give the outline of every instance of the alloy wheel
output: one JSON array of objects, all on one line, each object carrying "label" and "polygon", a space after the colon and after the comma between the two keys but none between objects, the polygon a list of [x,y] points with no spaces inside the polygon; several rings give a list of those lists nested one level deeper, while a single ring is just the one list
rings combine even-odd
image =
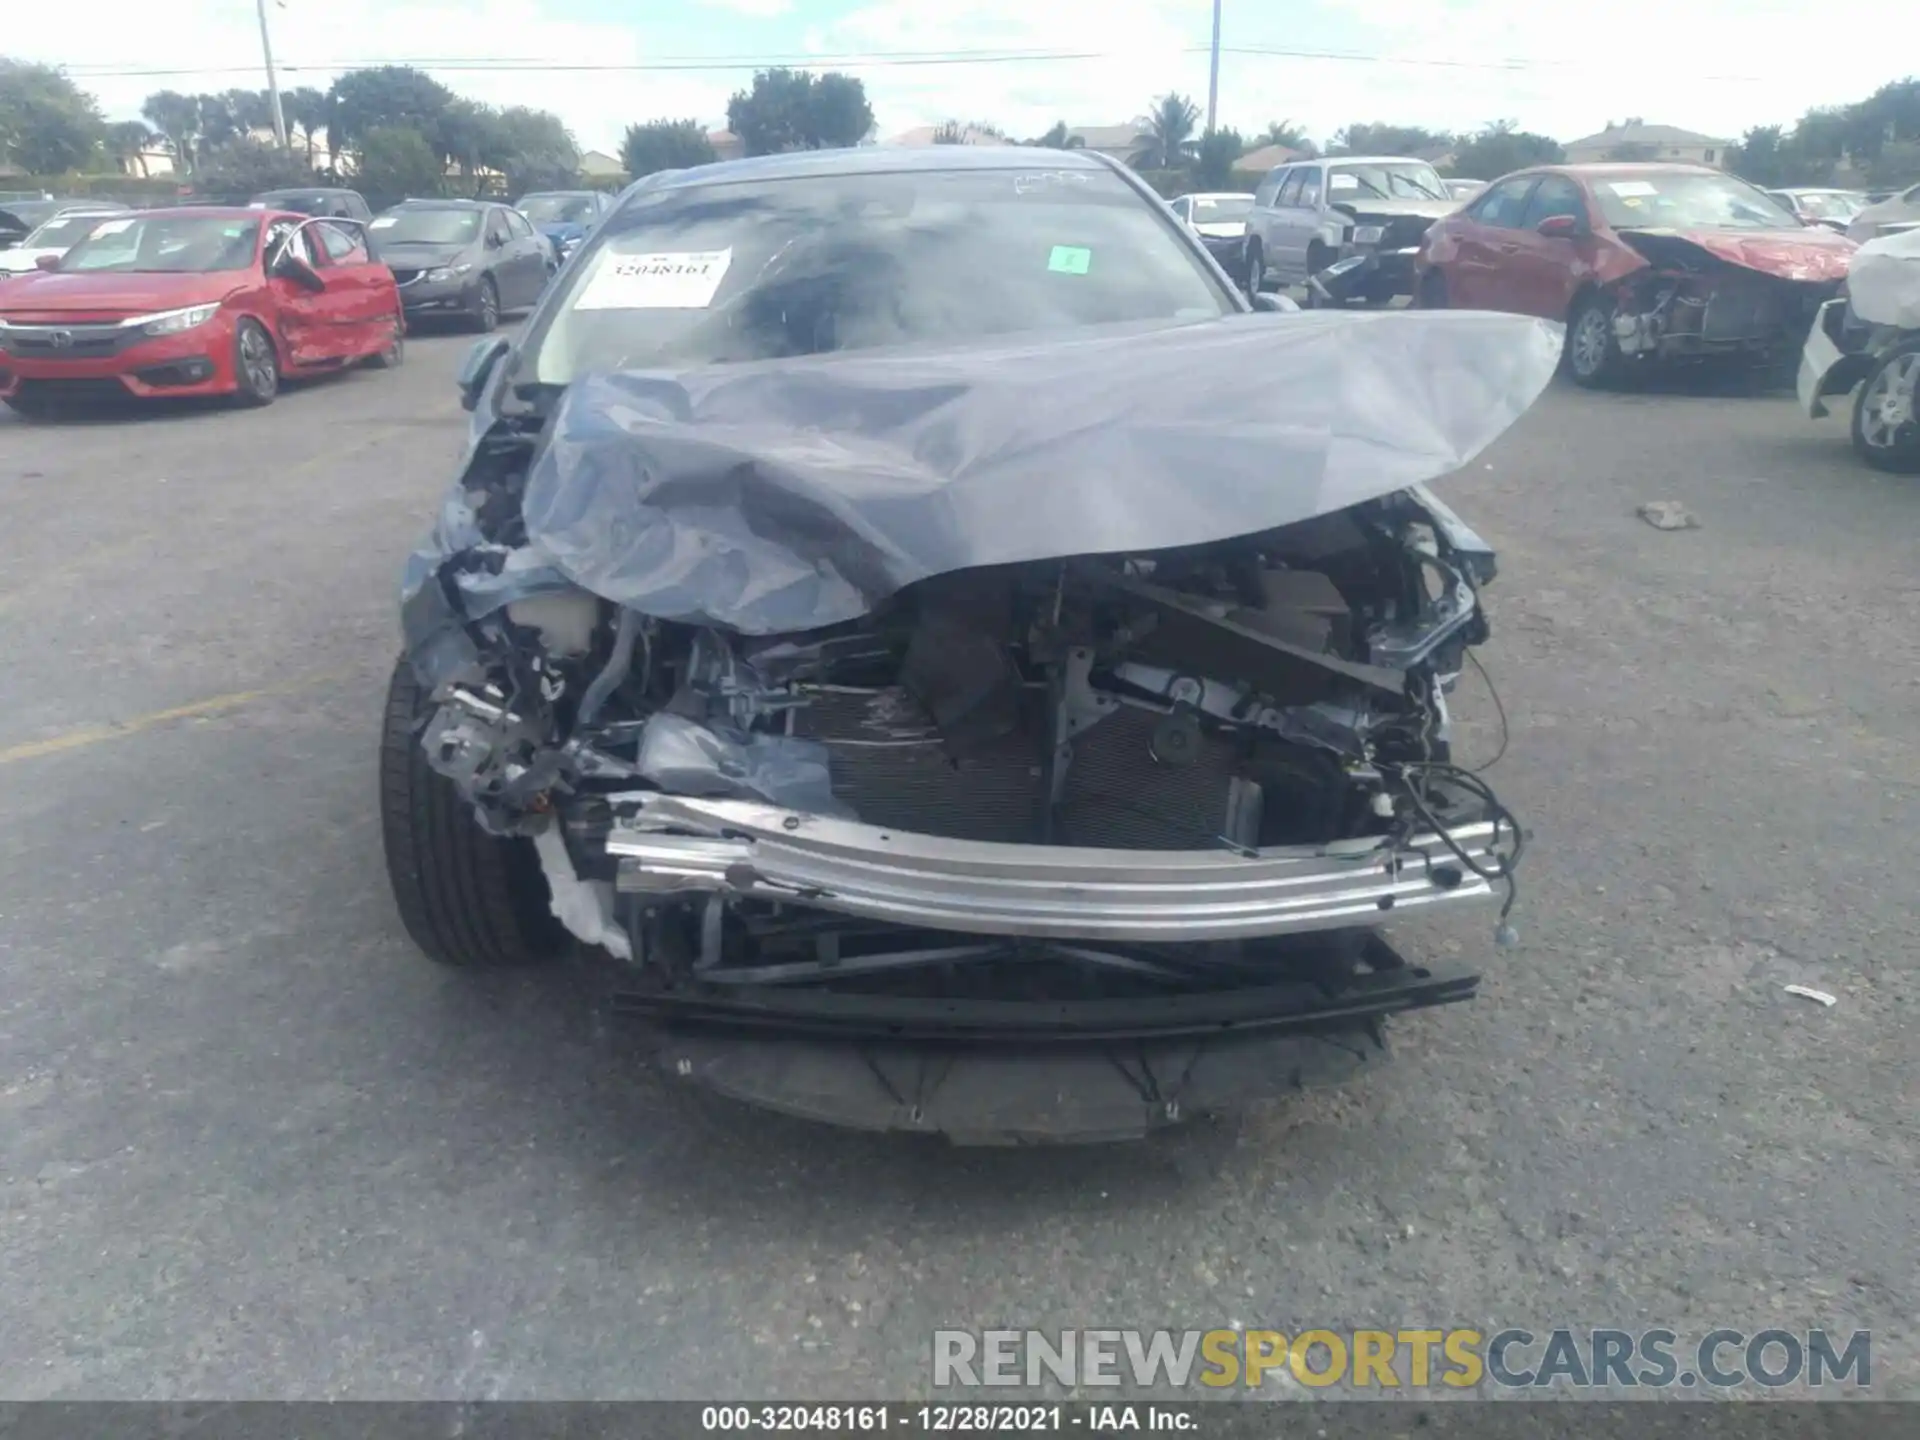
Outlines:
[{"label": "alloy wheel", "polygon": [[1916,410],[1916,390],[1920,385],[1920,350],[1897,356],[1878,371],[1860,398],[1860,432],[1863,443],[1872,450],[1891,451],[1901,447],[1905,430],[1920,423]]},{"label": "alloy wheel", "polygon": [[1572,359],[1575,372],[1584,377],[1591,377],[1599,373],[1605,365],[1609,340],[1609,318],[1599,306],[1591,306],[1582,312],[1572,338]]},{"label": "alloy wheel", "polygon": [[237,354],[241,385],[250,398],[263,403],[276,395],[279,381],[278,367],[271,340],[258,325],[248,322],[242,324],[238,340]]}]

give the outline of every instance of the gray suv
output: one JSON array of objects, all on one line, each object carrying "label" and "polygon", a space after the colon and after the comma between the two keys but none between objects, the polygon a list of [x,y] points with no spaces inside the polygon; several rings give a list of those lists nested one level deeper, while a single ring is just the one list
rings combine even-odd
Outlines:
[{"label": "gray suv", "polygon": [[502,313],[532,309],[556,266],[549,245],[522,214],[503,204],[478,201],[424,199],[403,201],[375,218],[367,228],[377,255],[393,272],[408,322],[436,318],[462,321],[481,334],[495,329]]},{"label": "gray suv", "polygon": [[1258,186],[1249,218],[1246,269],[1249,293],[1303,283],[1307,288],[1309,305],[1380,303],[1411,292],[1414,256],[1429,224],[1459,207],[1431,163],[1407,157],[1337,157],[1278,166]]}]

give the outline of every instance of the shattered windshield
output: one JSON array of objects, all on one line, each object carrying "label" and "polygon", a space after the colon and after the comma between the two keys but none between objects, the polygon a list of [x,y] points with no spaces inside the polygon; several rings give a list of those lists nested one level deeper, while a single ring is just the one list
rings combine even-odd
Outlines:
[{"label": "shattered windshield", "polygon": [[523,198],[517,207],[529,220],[541,225],[572,224],[585,224],[593,218],[594,210],[593,198],[589,196],[557,193],[529,195]]},{"label": "shattered windshield", "polygon": [[1418,163],[1336,165],[1329,172],[1328,188],[1332,199],[1444,200],[1449,198],[1445,183],[1430,165]]},{"label": "shattered windshield", "polygon": [[587,372],[751,361],[902,344],[955,341],[1117,322],[1214,318],[1237,309],[1178,236],[1163,208],[1146,203],[1122,178],[1103,172],[998,170],[841,175],[667,189],[603,222],[601,243],[565,277],[566,294],[531,336],[520,363],[522,378],[562,385]]},{"label": "shattered windshield", "polygon": [[1663,172],[1653,171],[1599,178],[1592,187],[1607,223],[1617,229],[1654,228],[1775,230],[1800,228],[1799,218],[1760,190],[1728,175],[1687,171]]},{"label": "shattered windshield", "polygon": [[96,221],[90,234],[66,253],[59,264],[62,271],[144,273],[205,273],[248,269],[256,262],[259,220],[192,214],[172,214],[113,218]]}]

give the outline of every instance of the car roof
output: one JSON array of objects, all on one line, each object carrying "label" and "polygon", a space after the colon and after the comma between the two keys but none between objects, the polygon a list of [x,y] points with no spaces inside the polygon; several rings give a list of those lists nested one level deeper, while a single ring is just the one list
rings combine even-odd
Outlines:
[{"label": "car roof", "polygon": [[355,195],[359,192],[343,187],[317,186],[298,186],[282,187],[260,192],[256,198],[265,198],[284,195]]},{"label": "car roof", "polygon": [[603,193],[589,188],[572,188],[571,189],[543,190],[526,192],[519,197],[520,200],[549,196],[591,196]]},{"label": "car roof", "polygon": [[1221,191],[1223,192],[1190,192],[1184,196],[1175,198],[1198,199],[1252,199],[1252,192]]},{"label": "car roof", "polygon": [[298,213],[264,207],[224,205],[181,205],[156,207],[132,212],[107,212],[115,215],[142,219],[184,217],[257,220],[262,219],[289,219],[299,221],[323,217],[310,217]]},{"label": "car roof", "polygon": [[1330,165],[1365,164],[1402,164],[1425,165],[1432,169],[1432,162],[1411,156],[1399,155],[1339,155],[1319,157],[1314,160],[1299,160],[1287,163],[1295,165],[1311,163],[1322,163]]},{"label": "car roof", "polygon": [[862,146],[844,149],[792,152],[717,162],[682,170],[660,172],[635,183],[652,191],[763,180],[896,173],[928,173],[974,171],[1013,172],[1043,170],[1051,172],[1119,170],[1118,163],[1088,150],[1046,151],[1010,146]]},{"label": "car roof", "polygon": [[409,208],[416,209],[440,209],[462,211],[475,211],[501,206],[504,202],[496,201],[433,197],[407,198],[397,203],[389,209]]},{"label": "car roof", "polygon": [[1524,173],[1556,173],[1579,177],[1592,177],[1612,174],[1623,175],[1648,174],[1682,174],[1727,175],[1725,171],[1709,165],[1684,162],[1603,162],[1572,163],[1529,167]]}]

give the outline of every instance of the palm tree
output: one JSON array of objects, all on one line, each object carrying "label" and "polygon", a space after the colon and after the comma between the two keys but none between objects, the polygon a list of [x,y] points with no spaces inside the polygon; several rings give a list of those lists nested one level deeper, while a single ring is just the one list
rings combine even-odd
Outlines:
[{"label": "palm tree", "polygon": [[1305,129],[1289,119],[1270,121],[1263,134],[1258,137],[1253,148],[1262,148],[1275,145],[1297,151],[1304,151],[1311,147]]},{"label": "palm tree", "polygon": [[303,146],[308,164],[314,163],[318,136],[325,129],[327,105],[325,93],[315,88],[302,86],[282,93],[282,112],[288,127],[290,140],[296,137]]},{"label": "palm tree", "polygon": [[155,134],[144,120],[131,120],[115,123],[107,128],[106,142],[112,155],[131,167],[137,167],[141,179],[149,178],[146,152],[155,140]]},{"label": "palm tree", "polygon": [[1064,121],[1059,121],[1041,136],[1026,143],[1034,147],[1067,150],[1084,147],[1085,141],[1083,136],[1072,134]]},{"label": "palm tree", "polygon": [[151,95],[143,102],[141,113],[164,138],[182,173],[190,173],[196,156],[196,143],[200,134],[201,114],[199,97],[163,89]]},{"label": "palm tree", "polygon": [[1131,158],[1134,165],[1140,168],[1169,170],[1179,168],[1195,151],[1195,130],[1200,114],[1198,107],[1185,96],[1170,92],[1157,101],[1153,110],[1139,122],[1141,133],[1139,146]]}]

